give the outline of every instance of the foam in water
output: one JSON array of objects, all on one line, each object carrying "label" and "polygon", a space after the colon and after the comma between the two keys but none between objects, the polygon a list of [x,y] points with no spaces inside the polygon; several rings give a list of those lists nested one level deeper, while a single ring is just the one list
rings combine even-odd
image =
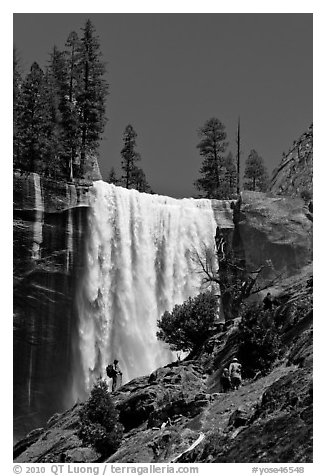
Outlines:
[{"label": "foam in water", "polygon": [[80,360],[80,369],[75,386],[75,398],[83,392],[87,393],[98,376],[105,375],[105,366],[116,357],[120,362],[125,382],[137,376],[147,374],[172,360],[172,355],[167,345],[156,339],[157,321],[165,310],[171,310],[175,304],[184,302],[188,297],[197,295],[202,289],[202,277],[198,272],[198,267],[193,258],[194,250],[198,251],[205,247],[213,247],[216,225],[210,200],[176,199],[129,190],[102,182],[96,182],[93,189],[93,195],[89,218],[89,236],[87,246],[86,269],[79,291],[78,302],[79,321],[78,340]]}]

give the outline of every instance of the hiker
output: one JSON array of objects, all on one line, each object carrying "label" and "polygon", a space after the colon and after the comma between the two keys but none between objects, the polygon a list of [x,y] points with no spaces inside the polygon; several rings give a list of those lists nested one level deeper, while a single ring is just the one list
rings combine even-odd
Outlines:
[{"label": "hiker", "polygon": [[106,368],[107,377],[112,378],[112,392],[113,392],[122,385],[122,372],[120,368],[119,363],[117,359],[115,359],[113,363],[114,364],[108,364]]},{"label": "hiker", "polygon": [[264,310],[267,310],[272,309],[273,305],[273,301],[270,292],[269,291],[263,300]]},{"label": "hiker", "polygon": [[227,368],[224,368],[221,375],[220,380],[222,391],[224,393],[228,392],[231,388],[231,383],[229,371]]},{"label": "hiker", "polygon": [[231,363],[229,367],[229,371],[231,382],[231,386],[233,390],[237,390],[241,384],[242,379],[241,378],[241,369],[242,367],[237,358],[233,358]]},{"label": "hiker", "polygon": [[112,386],[112,392],[113,392],[122,385],[122,372],[119,365],[119,362],[116,358],[113,363],[113,367]]}]

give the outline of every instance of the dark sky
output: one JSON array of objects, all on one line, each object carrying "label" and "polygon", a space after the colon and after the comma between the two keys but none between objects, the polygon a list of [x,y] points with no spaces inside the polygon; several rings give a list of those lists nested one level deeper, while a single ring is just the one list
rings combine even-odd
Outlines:
[{"label": "dark sky", "polygon": [[71,14],[14,14],[14,40],[26,72],[34,60],[44,67],[54,43],[62,49],[69,33],[74,30],[79,32],[87,17],[91,19],[99,36],[104,59],[107,63],[107,75],[110,87],[107,109],[108,122],[100,150],[100,166],[104,179],[113,165],[120,172],[120,154],[123,130],[128,123],[132,124],[138,135],[138,150],[142,156],[141,165],[154,192],[177,197],[191,196],[196,193],[192,182],[197,178],[201,160],[196,146],[198,142],[197,131],[207,119],[215,116],[225,124],[231,151],[235,152],[237,118],[241,117],[241,132],[242,170],[250,149],[255,148],[264,159],[270,173],[280,163],[282,151],[287,152],[292,143],[312,123],[312,14]]}]

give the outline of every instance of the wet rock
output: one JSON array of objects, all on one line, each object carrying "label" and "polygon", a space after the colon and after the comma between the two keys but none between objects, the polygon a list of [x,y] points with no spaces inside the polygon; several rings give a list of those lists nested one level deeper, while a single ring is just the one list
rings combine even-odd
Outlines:
[{"label": "wet rock", "polygon": [[72,359],[69,351],[72,337],[71,333],[77,318],[77,314],[74,296],[78,278],[83,264],[83,255],[84,239],[87,232],[87,208],[90,198],[90,186],[70,184],[43,178],[36,174],[26,174],[14,173],[14,224],[13,228],[14,276],[14,358],[13,362],[14,414],[14,435],[18,440],[30,429],[43,425],[56,412],[64,411],[67,407],[67,396],[71,382],[69,375],[72,371]]}]

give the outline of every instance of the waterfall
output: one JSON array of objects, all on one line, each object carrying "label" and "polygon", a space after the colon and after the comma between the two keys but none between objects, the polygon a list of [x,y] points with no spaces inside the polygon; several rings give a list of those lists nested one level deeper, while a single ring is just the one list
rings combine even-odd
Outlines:
[{"label": "waterfall", "polygon": [[74,234],[73,225],[72,213],[73,207],[77,207],[77,194],[75,185],[67,184],[67,202],[70,206],[67,212],[66,238],[66,271],[69,272],[69,270],[72,266],[74,249],[73,251],[73,232]]},{"label": "waterfall", "polygon": [[41,255],[40,250],[40,246],[43,240],[43,222],[44,208],[40,178],[39,174],[34,173],[32,174],[33,178],[34,185],[35,203],[34,207],[35,211],[35,216],[33,224],[33,238],[32,255],[32,259],[36,260],[40,259]]},{"label": "waterfall", "polygon": [[75,373],[74,391],[76,399],[83,391],[87,393],[98,376],[105,376],[105,366],[117,357],[123,372],[123,383],[137,376],[146,374],[174,359],[167,345],[156,340],[157,321],[163,313],[203,290],[202,276],[194,259],[194,251],[200,252],[203,247],[213,247],[216,224],[210,200],[180,199],[142,193],[135,190],[129,190],[99,181],[93,187],[89,219],[89,234],[87,243],[85,272],[79,288],[77,299],[79,319],[78,325],[79,371]]}]

